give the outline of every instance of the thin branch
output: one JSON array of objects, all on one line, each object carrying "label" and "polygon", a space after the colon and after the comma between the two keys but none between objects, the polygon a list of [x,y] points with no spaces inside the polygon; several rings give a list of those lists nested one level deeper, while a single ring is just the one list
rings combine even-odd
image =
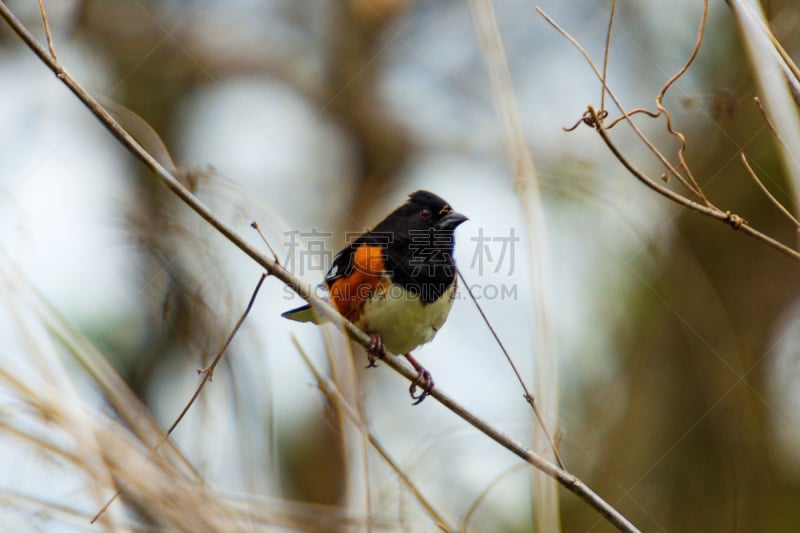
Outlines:
[{"label": "thin branch", "polygon": [[52,58],[56,61],[58,61],[47,16],[46,11],[43,4],[43,0],[38,0],[38,5],[40,14],[42,21],[43,27],[48,45],[49,51]]},{"label": "thin branch", "polygon": [[280,263],[279,259],[275,251],[262,231],[256,221],[252,221],[250,225],[259,235],[262,240],[268,248],[271,253],[272,253],[274,262],[279,265]]},{"label": "thin branch", "polygon": [[749,174],[754,181],[771,202],[795,225],[796,229],[800,230],[800,222],[793,216],[789,210],[785,207],[772,195],[768,189],[758,177],[757,175],[750,165],[744,153],[741,153],[741,158],[744,165]]},{"label": "thin branch", "polygon": [[530,405],[550,445],[554,456],[558,464],[562,469],[567,470],[559,454],[556,444],[549,431],[542,415],[538,407],[534,397],[529,391],[522,377],[505,346],[489,320],[482,307],[473,294],[469,285],[465,279],[459,268],[457,273],[469,296],[507,360],[522,388],[524,393],[524,398]]},{"label": "thin branch", "polygon": [[[170,426],[163,434],[157,443],[150,448],[150,453],[154,454],[166,441],[185,416],[198,397],[207,382],[212,380],[214,370],[224,354],[252,308],[258,293],[266,277],[266,274],[262,274],[244,311],[237,321],[228,337],[219,351],[209,366],[198,370],[203,376],[194,393],[182,410]],[[121,494],[122,490],[118,490],[101,508],[89,522],[93,524],[110,506]]]},{"label": "thin branch", "polygon": [[797,168],[800,168],[800,163],[786,141],[780,133],[773,122],[770,119],[759,97],[754,97],[754,101],[764,121],[780,144],[784,149],[784,153],[786,153]]},{"label": "thin branch", "polygon": [[600,110],[605,111],[605,97],[607,89],[607,74],[610,51],[610,47],[616,8],[617,0],[612,0],[611,10],[610,13],[605,44],[602,77],[602,85]]},{"label": "thin branch", "polygon": [[[0,15],[33,52],[67,87],[128,151],[149,167],[164,184],[169,189],[201,217],[243,252],[304,299],[310,303],[321,316],[331,321],[348,334],[351,339],[365,347],[369,346],[370,340],[369,336],[343,317],[328,303],[315,296],[311,290],[282,266],[250,244],[230,226],[222,221],[131,137],[111,116],[57,61],[52,58],[36,39],[8,8],[4,1],[0,0]],[[439,388],[434,388],[430,395],[452,412],[508,450],[558,482],[593,508],[619,530],[631,532],[639,531],[631,522],[578,478],[508,436],[458,403]],[[417,373],[394,357],[385,357],[384,363],[411,382],[417,379]]]},{"label": "thin branch", "polygon": [[[748,225],[746,221],[739,216],[730,212],[724,212],[717,208],[705,206],[683,196],[661,185],[640,171],[630,163],[608,137],[608,132],[598,123],[593,126],[610,150],[630,173],[649,188],[675,202],[726,224],[736,230],[741,231],[765,243],[795,260],[800,261],[800,253]],[[589,104],[588,113],[592,119],[597,118],[597,111]]]}]

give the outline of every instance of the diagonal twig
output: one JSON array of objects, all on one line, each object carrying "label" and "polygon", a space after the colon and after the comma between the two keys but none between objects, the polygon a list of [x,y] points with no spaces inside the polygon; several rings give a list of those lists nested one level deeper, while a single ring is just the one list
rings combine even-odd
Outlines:
[{"label": "diagonal twig", "polygon": [[[214,370],[224,354],[252,308],[261,286],[266,278],[266,274],[262,274],[244,311],[237,321],[228,337],[209,366],[198,369],[198,373],[202,374],[203,376],[194,393],[176,418],[170,426],[163,434],[156,444],[150,448],[150,453],[154,454],[166,441],[185,416],[198,397],[207,382],[212,380]],[[105,512],[116,499],[120,496],[122,491],[118,490],[100,509],[91,519],[90,523],[95,523]]]},{"label": "diagonal twig", "polygon": [[562,469],[567,470],[561,458],[554,440],[549,431],[542,415],[539,409],[534,396],[529,391],[522,377],[505,346],[489,320],[482,307],[473,294],[469,285],[463,276],[462,272],[458,268],[457,273],[470,298],[478,311],[507,360],[522,388],[524,393],[524,398],[530,405],[550,445],[554,456],[558,464]]},{"label": "diagonal twig", "polygon": [[798,230],[800,230],[800,221],[784,206],[775,197],[763,183],[752,168],[747,159],[744,153],[741,153],[741,159],[744,166],[750,176],[757,185],[767,197],[779,210],[783,214],[787,217]]},{"label": "diagonal twig", "polygon": [[616,10],[616,0],[612,0],[611,8],[610,12],[604,51],[604,57],[602,75],[602,80],[601,101],[600,110],[605,111],[605,97],[607,90],[607,76],[611,39]]},{"label": "diagonal twig", "polygon": [[58,61],[53,40],[46,11],[43,4],[43,0],[38,0],[38,5],[41,18],[50,54],[54,60]]}]

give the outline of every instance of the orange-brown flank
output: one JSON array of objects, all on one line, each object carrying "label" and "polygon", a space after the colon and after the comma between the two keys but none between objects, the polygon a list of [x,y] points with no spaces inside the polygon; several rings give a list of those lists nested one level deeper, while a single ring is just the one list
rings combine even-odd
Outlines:
[{"label": "orange-brown flank", "polygon": [[331,300],[339,312],[350,321],[359,325],[360,318],[366,301],[380,288],[387,289],[392,282],[388,279],[383,277],[385,266],[384,258],[385,250],[379,246],[362,245],[355,251],[353,259],[352,272],[335,280],[329,288]]}]

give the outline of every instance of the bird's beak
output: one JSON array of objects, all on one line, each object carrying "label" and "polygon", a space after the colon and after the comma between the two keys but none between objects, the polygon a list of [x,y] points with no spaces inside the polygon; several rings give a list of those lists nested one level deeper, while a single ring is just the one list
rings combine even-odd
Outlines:
[{"label": "bird's beak", "polygon": [[455,212],[451,212],[444,217],[435,224],[435,228],[439,230],[453,230],[459,225],[469,219],[461,213]]}]

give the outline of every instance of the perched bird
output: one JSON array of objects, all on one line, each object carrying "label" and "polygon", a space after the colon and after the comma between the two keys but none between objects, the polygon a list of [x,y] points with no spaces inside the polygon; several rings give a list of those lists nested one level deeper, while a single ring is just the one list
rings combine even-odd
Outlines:
[{"label": "perched bird", "polygon": [[[369,231],[360,236],[336,255],[324,281],[330,301],[342,315],[370,335],[370,366],[374,366],[375,359],[388,352],[404,355],[419,375],[410,388],[410,394],[418,405],[434,387],[432,376],[409,352],[432,339],[446,320],[455,297],[457,275],[454,257],[454,230],[468,218],[457,212],[442,198],[428,191],[421,190],[410,194],[408,200]],[[307,305],[286,312],[281,315],[292,320],[318,322],[317,314]],[[423,391],[418,395],[414,394],[418,385]]]}]

